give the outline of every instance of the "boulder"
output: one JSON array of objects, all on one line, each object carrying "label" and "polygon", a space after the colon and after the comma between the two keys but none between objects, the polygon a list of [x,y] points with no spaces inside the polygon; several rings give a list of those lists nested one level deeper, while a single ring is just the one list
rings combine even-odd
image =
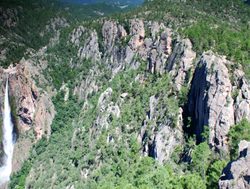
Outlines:
[{"label": "boulder", "polygon": [[239,145],[239,158],[236,160],[229,163],[224,169],[220,178],[219,183],[219,189],[249,189],[250,187],[250,142],[245,141],[241,141]]}]

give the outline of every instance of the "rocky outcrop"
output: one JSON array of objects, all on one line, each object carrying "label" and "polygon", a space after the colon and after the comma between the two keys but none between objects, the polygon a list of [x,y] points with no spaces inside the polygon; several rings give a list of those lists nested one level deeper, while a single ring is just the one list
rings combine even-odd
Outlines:
[{"label": "rocky outcrop", "polygon": [[196,57],[196,53],[192,50],[192,44],[190,40],[188,39],[178,39],[175,43],[175,45],[173,51],[168,60],[167,70],[168,70],[170,74],[173,78],[173,85],[175,85],[177,91],[180,91],[183,85],[188,83],[187,82],[191,79],[187,77],[191,77],[189,73],[191,73],[191,72],[194,67],[194,61]]},{"label": "rocky outcrop", "polygon": [[201,135],[204,130],[204,126],[209,126],[209,144],[218,149],[227,151],[228,146],[227,143],[227,135],[231,126],[234,125],[234,105],[231,92],[232,90],[232,86],[229,73],[227,67],[226,67],[229,63],[225,58],[214,55],[211,51],[203,54],[197,66],[193,77],[192,84],[190,91],[188,105],[188,111],[189,115],[192,119],[194,129],[193,131],[196,135],[198,143],[203,140]]},{"label": "rocky outcrop", "polygon": [[113,90],[111,89],[113,88],[107,88],[100,96],[98,102],[99,117],[98,115],[97,118],[95,125],[98,127],[107,129],[109,126],[109,121],[110,116],[120,117],[120,109],[118,105],[113,102],[112,101],[111,99]]},{"label": "rocky outcrop", "polygon": [[102,28],[103,44],[103,50],[104,52],[103,57],[104,61],[108,68],[112,70],[112,74],[113,76],[119,72],[119,71],[123,70],[125,66],[124,62],[126,59],[125,48],[127,44],[125,44],[125,46],[121,43],[127,39],[127,33],[123,26],[114,21],[105,21]]},{"label": "rocky outcrop", "polygon": [[44,32],[55,32],[61,29],[62,28],[69,27],[69,24],[65,18],[61,17],[57,17],[50,19],[48,23],[45,28],[45,31],[39,34],[42,36],[44,35]]},{"label": "rocky outcrop", "polygon": [[79,26],[79,27],[74,29],[70,37],[70,42],[78,47],[80,46],[81,38],[84,34],[86,30],[83,26]]},{"label": "rocky outcrop", "polygon": [[43,37],[47,35],[51,36],[50,37],[48,46],[51,47],[52,47],[58,44],[60,39],[60,32],[62,28],[70,27],[69,26],[69,24],[65,18],[61,17],[56,17],[49,20],[47,26],[46,24],[45,30],[44,30],[40,32],[40,36]]},{"label": "rocky outcrop", "polygon": [[5,70],[1,69],[1,80],[5,81],[7,76],[9,79],[10,90],[11,102],[13,107],[16,111],[16,119],[19,132],[24,132],[29,130],[33,128],[36,136],[36,139],[40,139],[43,135],[50,135],[50,126],[52,122],[55,113],[53,104],[48,94],[44,91],[40,91],[35,84],[32,78],[31,74],[32,70],[29,70],[29,66],[30,62],[23,61],[15,67],[11,67]]},{"label": "rocky outcrop", "polygon": [[101,54],[99,50],[98,37],[96,32],[94,31],[95,32],[91,32],[90,37],[86,40],[85,45],[78,50],[78,58],[79,56],[82,60],[83,58],[92,60],[96,62],[96,61],[100,61],[101,57]]},{"label": "rocky outcrop", "polygon": [[108,131],[107,143],[114,142],[113,135],[119,136],[121,133],[120,131],[115,133],[112,133],[112,130],[110,124],[111,123],[113,118],[119,118],[120,116],[120,108],[118,105],[118,103],[112,101],[112,95],[113,91],[112,88],[107,88],[100,96],[98,100],[97,109],[98,113],[91,129],[90,128],[90,133],[92,140],[93,138],[93,143],[95,143],[94,141],[100,136],[103,131]]},{"label": "rocky outcrop", "polygon": [[130,25],[130,35],[132,36],[130,42],[129,40],[129,45],[132,49],[133,50],[139,49],[137,48],[141,46],[142,46],[144,42],[145,34],[144,23],[143,21],[138,19],[133,19],[135,20],[131,20]]},{"label": "rocky outcrop", "polygon": [[[131,19],[126,31],[124,26],[115,21],[109,20],[103,22],[102,31],[102,39],[98,39],[96,32],[90,32],[86,28],[80,27],[76,28],[71,34],[70,41],[79,48],[78,55],[79,57],[93,60],[95,62],[102,62],[108,70],[112,72],[109,76],[112,78],[119,72],[125,69],[136,69],[142,64],[146,64],[149,72],[155,74],[163,74],[167,71],[171,75],[174,93],[179,94],[184,86],[190,89],[186,112],[184,112],[185,116],[192,118],[192,130],[187,131],[196,134],[198,143],[203,140],[202,135],[205,125],[209,126],[209,143],[214,149],[228,151],[227,135],[231,126],[238,122],[245,117],[250,117],[250,93],[248,84],[242,73],[238,70],[235,71],[234,84],[227,67],[233,63],[226,60],[225,57],[221,57],[211,52],[206,52],[199,58],[197,66],[195,65],[196,55],[192,48],[192,42],[188,39],[182,39],[180,36],[174,37],[173,31],[160,23],[154,22],[148,22],[138,19]],[[86,100],[88,96],[98,91],[100,87],[98,81],[96,81],[96,76],[101,74],[98,68],[94,67],[75,88],[74,93],[82,99]],[[160,135],[164,135],[160,131],[151,136],[152,144],[157,140],[160,147]],[[162,128],[162,132],[174,134],[175,130],[169,130],[164,127],[169,124],[157,125],[158,128]],[[86,33],[90,34],[83,42],[83,37]]]},{"label": "rocky outcrop", "polygon": [[[103,47],[103,54],[100,60],[112,72],[112,76],[127,68],[137,69],[140,64],[145,63],[149,72],[156,74],[162,74],[169,71],[173,78],[173,82],[176,87],[176,91],[179,91],[184,83],[186,84],[188,75],[194,66],[193,62],[196,57],[196,53],[192,49],[192,45],[189,39],[178,39],[173,42],[172,35],[172,31],[163,25],[156,22],[148,23],[138,19],[133,19],[129,21],[129,31],[126,31],[122,25],[112,20],[104,21],[102,28],[102,41],[99,41]],[[159,117],[168,117],[162,113],[166,110],[158,110],[158,97],[154,96],[150,98],[150,110],[149,114],[146,118],[137,139],[143,147],[142,154],[153,157],[161,163],[167,162],[175,148],[183,143],[182,118],[182,110],[181,107],[177,116],[179,120],[177,124],[172,123],[173,120],[167,118],[163,121],[159,123]],[[98,132],[100,132],[100,128],[108,128],[111,116],[119,117],[119,106],[110,100],[111,93],[108,89],[101,96],[99,100],[99,104],[100,113],[96,120],[91,132],[94,135],[98,136]],[[79,27],[72,32],[70,39],[73,44],[79,47],[78,55],[82,54],[86,58],[85,54],[89,54],[89,58],[95,62],[98,52],[91,54],[92,49],[96,49],[98,40],[96,35],[89,36],[83,43],[82,35],[90,32]],[[94,67],[74,89],[74,94],[81,99],[86,101],[88,96],[97,92],[101,86],[98,86],[98,82],[95,78],[100,74],[97,67]],[[88,103],[86,102],[84,107],[88,107]],[[146,36],[147,29],[150,31]],[[90,41],[95,41],[95,43],[90,43]],[[107,140],[112,141],[113,139]]]},{"label": "rocky outcrop", "polygon": [[158,73],[163,74],[166,70],[166,68],[167,60],[170,55],[172,51],[172,31],[169,29],[162,26],[162,33],[159,33],[159,37],[158,35],[154,41],[153,39],[153,41],[150,52],[148,54],[148,70],[152,73]]},{"label": "rocky outcrop", "polygon": [[219,189],[249,189],[250,187],[250,142],[245,141],[241,141],[239,145],[239,157],[238,159],[234,161],[229,163],[224,169],[219,181]]},{"label": "rocky outcrop", "polygon": [[[184,140],[183,136],[182,125],[182,110],[180,107],[178,119],[176,125],[166,116],[164,121],[159,122],[159,118],[164,111],[158,109],[159,99],[153,95],[150,99],[149,105],[150,109],[138,136],[138,140],[142,147],[142,154],[145,156],[149,156],[157,160],[162,164],[169,160],[173,151],[177,146],[182,145]],[[165,107],[168,108],[170,107]]]},{"label": "rocky outcrop", "polygon": [[118,30],[117,23],[113,21],[105,21],[102,28],[103,42],[105,47],[105,51],[107,51],[107,53],[111,53],[113,49],[118,36]]},{"label": "rocky outcrop", "polygon": [[236,123],[240,122],[244,117],[250,121],[250,87],[247,81],[244,76],[244,72],[243,72],[239,70],[235,70],[234,73],[234,77],[235,84],[234,82],[234,87],[235,103],[235,119]]},{"label": "rocky outcrop", "polygon": [[[104,22],[102,26],[102,39],[99,39],[95,31],[89,31],[81,26],[73,30],[69,38],[71,43],[78,47],[78,57],[92,60],[96,62],[99,61],[103,62],[112,72],[112,76],[116,75],[120,71],[126,68],[130,68],[137,69],[143,61],[147,62],[147,69],[152,73],[158,73],[163,74],[166,70],[167,61],[172,52],[172,31],[163,25],[156,22],[150,23],[145,22],[139,19],[131,19],[129,22],[129,27],[127,32],[123,26],[115,21],[109,20]],[[187,50],[183,56],[183,61],[188,63],[188,58],[192,59],[193,55],[191,52],[192,45],[190,45],[185,40],[183,43],[184,48],[191,48]],[[146,36],[146,28],[150,31],[150,35]],[[171,59],[171,65],[175,61],[173,56]],[[85,36],[86,33],[89,33],[89,36]],[[86,40],[82,39],[84,35]]]},{"label": "rocky outcrop", "polygon": [[89,96],[95,93],[99,90],[99,88],[97,84],[96,77],[100,75],[99,70],[96,68],[89,70],[89,74],[86,77],[86,78],[81,79],[81,82],[80,82],[75,86],[74,91],[74,95],[77,95],[79,99],[83,100],[87,100],[88,96]]}]

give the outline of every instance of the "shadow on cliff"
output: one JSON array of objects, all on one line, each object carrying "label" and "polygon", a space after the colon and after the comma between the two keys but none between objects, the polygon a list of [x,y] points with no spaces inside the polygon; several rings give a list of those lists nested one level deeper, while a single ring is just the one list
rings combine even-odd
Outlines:
[{"label": "shadow on cliff", "polygon": [[17,109],[15,97],[13,95],[9,94],[11,111],[11,119],[13,126],[13,143],[17,143],[16,142],[19,136],[18,123]]}]

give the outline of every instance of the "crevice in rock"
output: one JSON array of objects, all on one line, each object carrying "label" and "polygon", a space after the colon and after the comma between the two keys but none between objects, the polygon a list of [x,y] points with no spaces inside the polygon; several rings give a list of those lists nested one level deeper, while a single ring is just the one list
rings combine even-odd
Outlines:
[{"label": "crevice in rock", "polygon": [[185,133],[186,133],[190,136],[194,134],[196,135],[196,140],[197,144],[198,144],[204,141],[202,134],[204,130],[204,126],[208,124],[208,117],[209,117],[208,113],[207,102],[208,98],[206,94],[207,87],[206,78],[206,66],[204,65],[198,65],[198,66],[195,71],[194,76],[192,80],[190,90],[188,96],[188,101],[185,106],[184,104],[183,112],[183,116],[184,124],[183,128]]}]

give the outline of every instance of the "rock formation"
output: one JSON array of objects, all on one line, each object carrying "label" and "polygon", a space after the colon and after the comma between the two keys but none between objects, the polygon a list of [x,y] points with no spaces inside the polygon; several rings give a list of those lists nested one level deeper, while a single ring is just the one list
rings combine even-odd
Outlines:
[{"label": "rock formation", "polygon": [[170,74],[173,78],[173,83],[176,87],[177,91],[180,91],[182,87],[184,84],[188,84],[188,80],[192,79],[187,77],[191,77],[191,73],[193,68],[194,68],[194,62],[196,57],[196,53],[192,50],[192,44],[190,40],[188,39],[181,39],[183,40],[178,39],[175,43],[175,47],[174,47],[173,51],[168,60],[167,69],[170,73]]},{"label": "rock formation", "polygon": [[250,88],[249,84],[244,75],[244,72],[238,69],[234,71],[235,82],[234,85],[234,94],[236,99],[235,100],[235,120],[237,123],[241,121],[244,118],[250,120]]},{"label": "rock formation", "polygon": [[[144,156],[149,156],[157,160],[162,164],[169,160],[172,153],[178,145],[182,145],[184,140],[183,136],[182,125],[182,111],[180,107],[178,118],[176,126],[171,119],[166,116],[161,114],[166,111],[160,109],[159,111],[158,107],[159,101],[159,97],[151,96],[149,104],[150,109],[138,136],[138,140],[143,147],[142,152]],[[160,122],[158,117],[165,116],[164,121]],[[166,107],[167,109],[170,107]]]},{"label": "rock formation", "polygon": [[[107,73],[106,79],[111,81],[119,72],[131,69],[137,69],[142,65],[146,74],[153,74],[158,75],[169,74],[173,85],[169,92],[175,97],[181,92],[183,86],[190,88],[187,105],[187,110],[181,107],[174,110],[167,106],[161,107],[162,99],[169,94],[156,94],[149,98],[148,107],[143,122],[136,126],[140,129],[134,131],[141,147],[141,155],[153,157],[162,164],[168,161],[176,147],[184,144],[183,115],[191,117],[193,130],[188,132],[195,134],[198,143],[203,141],[202,134],[205,126],[209,126],[209,144],[216,150],[228,151],[227,137],[230,127],[245,117],[250,118],[250,89],[247,81],[240,70],[234,70],[234,79],[230,74],[229,66],[233,63],[209,51],[204,53],[198,59],[189,39],[183,39],[161,23],[144,21],[140,19],[132,19],[127,21],[128,27],[112,20],[98,21],[102,23],[101,31],[93,30],[81,25],[72,30],[68,37],[67,45],[74,48],[76,60],[71,59],[69,63],[71,67],[80,65],[85,60],[92,61],[93,65],[88,72],[78,76],[73,86],[73,94],[77,96],[80,101],[84,101],[83,111],[88,108],[88,98],[102,90],[106,90],[100,94],[97,106],[97,115],[90,129],[90,134],[93,144],[103,130],[108,131],[113,118],[119,118],[122,111],[122,105],[128,102],[126,98],[130,95],[126,91],[115,101],[111,98],[114,92],[112,88],[103,89],[100,80],[103,74],[102,65]],[[22,134],[31,131],[35,133],[34,142],[27,138],[19,140],[16,146],[16,155],[24,151],[24,159],[14,160],[17,168],[28,155],[27,151],[32,147],[33,143],[44,136],[48,138],[51,132],[50,127],[55,114],[54,106],[51,100],[53,93],[50,89],[48,79],[43,76],[47,61],[39,58],[38,64],[30,60],[21,62],[15,67],[11,67],[7,70],[0,69],[0,81],[4,83],[6,71],[9,75],[10,85],[10,93],[16,106],[16,119],[18,123],[18,131]],[[69,27],[67,20],[57,17],[49,21],[45,29],[39,34],[43,36],[46,32],[55,34],[48,45],[50,47],[58,43],[60,36],[60,28]],[[119,135],[123,135],[119,127],[116,131],[108,132],[107,143],[115,142]],[[70,89],[63,83],[61,90],[65,92],[65,101],[69,99]],[[34,57],[45,54],[47,47],[43,47],[37,54],[33,54]],[[144,77],[142,73],[134,79],[142,85]],[[39,88],[40,84],[44,84],[45,88]],[[172,117],[166,113],[172,112]],[[177,97],[170,100],[177,101]],[[125,125],[126,129],[132,125]]]},{"label": "rock formation", "polygon": [[[13,120],[17,128],[18,134],[22,136],[29,131],[34,131],[34,141],[30,138],[20,138],[17,142],[14,153],[13,168],[15,170],[19,169],[22,163],[29,154],[29,150],[34,142],[41,139],[43,136],[48,137],[51,133],[51,126],[55,113],[54,106],[49,95],[44,91],[40,89],[36,86],[36,82],[33,80],[33,76],[38,72],[38,70],[34,71],[32,66],[32,62],[23,60],[15,67],[10,66],[8,69],[0,69],[0,79],[3,87],[4,87],[3,83],[6,81],[6,77],[9,77],[10,95],[10,101],[12,108],[13,112]],[[3,96],[3,94],[0,95]]]},{"label": "rock formation", "polygon": [[194,74],[189,96],[188,107],[189,115],[192,119],[194,127],[195,125],[194,132],[196,135],[197,141],[200,142],[203,140],[201,135],[204,130],[204,126],[209,126],[209,143],[214,147],[218,149],[227,151],[227,135],[231,126],[234,125],[234,110],[233,105],[234,105],[231,93],[232,89],[232,85],[230,81],[230,76],[226,65],[229,64],[227,60],[217,56],[210,52],[208,52],[203,54],[197,66]]},{"label": "rock formation", "polygon": [[34,126],[36,138],[39,139],[45,134],[50,136],[50,126],[52,122],[55,113],[53,104],[50,99],[48,94],[44,91],[39,90],[36,85],[32,78],[31,70],[29,66],[30,62],[26,61],[23,61],[15,67],[10,68],[2,71],[2,76],[1,80],[4,81],[4,77],[9,77],[10,93],[12,100],[12,105],[16,107],[16,114],[18,123],[17,123],[19,131],[21,132],[29,130]]},{"label": "rock formation", "polygon": [[249,189],[250,187],[250,142],[245,141],[241,141],[239,145],[239,158],[236,160],[229,163],[224,169],[219,181],[219,189]]},{"label": "rock formation", "polygon": [[[81,59],[85,58],[86,59],[91,59],[96,62],[96,61],[100,61],[101,57],[101,54],[99,50],[98,37],[96,32],[94,31],[95,32],[91,32],[90,36],[86,41],[84,46],[79,49],[78,53],[78,57],[82,58]],[[78,44],[77,40],[76,43]]]}]

